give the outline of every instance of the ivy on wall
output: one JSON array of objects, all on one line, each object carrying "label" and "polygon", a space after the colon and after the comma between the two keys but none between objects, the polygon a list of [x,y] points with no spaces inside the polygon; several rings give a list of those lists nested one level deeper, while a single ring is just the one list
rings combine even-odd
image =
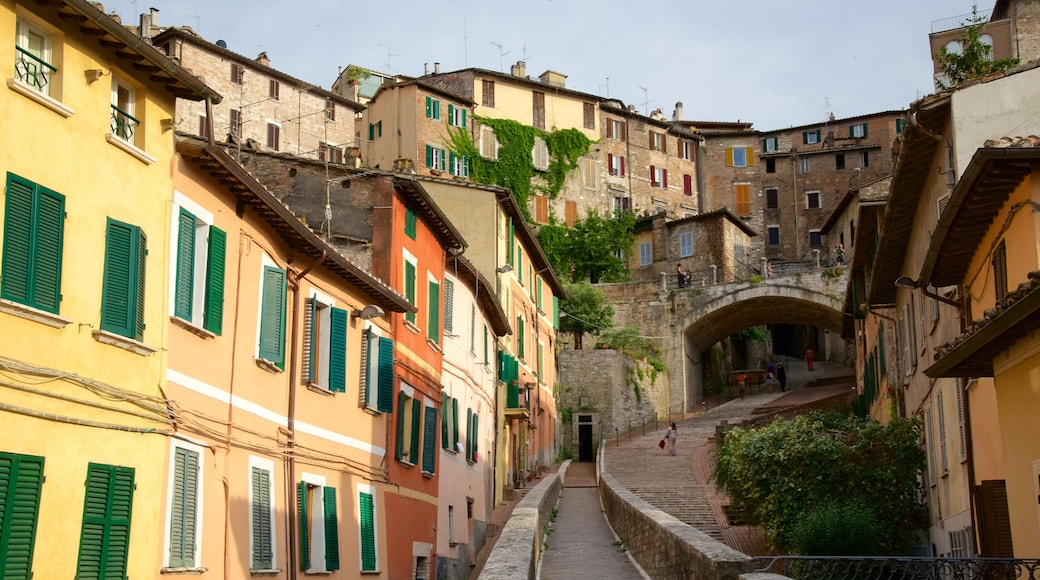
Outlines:
[{"label": "ivy on wall", "polygon": [[[490,127],[494,132],[499,144],[497,159],[487,159],[481,156],[479,148],[467,130],[448,127],[450,150],[457,155],[466,156],[470,161],[470,178],[477,183],[500,186],[512,191],[522,209],[530,221],[528,203],[532,194],[543,194],[555,199],[562,189],[568,174],[577,168],[579,159],[589,152],[592,141],[578,129],[566,129],[549,132],[508,119],[494,119],[477,116],[475,120],[477,124]],[[535,142],[539,137],[546,142],[550,162],[546,171],[535,170],[533,152]]]}]

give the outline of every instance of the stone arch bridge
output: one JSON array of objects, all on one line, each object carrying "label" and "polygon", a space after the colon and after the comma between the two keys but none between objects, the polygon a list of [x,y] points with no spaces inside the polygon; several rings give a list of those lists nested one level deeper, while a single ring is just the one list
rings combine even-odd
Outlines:
[{"label": "stone arch bridge", "polygon": [[662,350],[663,359],[668,368],[667,381],[652,393],[655,408],[675,408],[680,401],[686,411],[694,408],[702,398],[704,391],[702,357],[712,345],[745,328],[769,324],[792,324],[816,327],[841,335],[848,270],[842,268],[816,268],[809,270],[753,281],[741,281],[676,289],[674,276],[662,276],[660,282],[638,282],[597,285],[615,309],[615,328],[634,327],[645,336],[653,337]]}]

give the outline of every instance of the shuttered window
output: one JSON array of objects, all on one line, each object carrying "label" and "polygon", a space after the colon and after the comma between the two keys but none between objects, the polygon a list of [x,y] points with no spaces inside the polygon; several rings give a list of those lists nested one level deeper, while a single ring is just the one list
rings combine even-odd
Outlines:
[{"label": "shuttered window", "polygon": [[436,343],[440,343],[440,284],[431,280],[428,284],[428,305],[427,328],[427,335],[428,339]]},{"label": "shuttered window", "polygon": [[361,571],[373,572],[377,570],[377,557],[375,528],[374,499],[372,494],[361,492],[359,496],[359,508],[360,516],[359,521],[361,552]]},{"label": "shuttered window", "polygon": [[751,214],[750,201],[750,184],[742,183],[744,184],[734,184],[735,204],[736,212],[738,216],[747,216]]},{"label": "shuttered window", "polygon": [[444,316],[443,327],[445,332],[454,332],[454,281],[446,279],[444,282]]},{"label": "shuttered window", "polygon": [[1002,238],[993,254],[992,262],[994,281],[995,298],[998,303],[1002,302],[1006,299],[1008,291],[1007,262],[1006,244]]},{"label": "shuttered window", "polygon": [[[416,305],[416,265],[410,261],[405,261],[404,267],[405,269],[405,297],[411,305]],[[416,320],[416,312],[405,312],[405,319],[410,323],[414,324]]]},{"label": "shuttered window", "polygon": [[35,308],[57,314],[61,298],[61,281],[63,230],[65,215],[64,196],[8,172],[4,221],[2,278],[0,278],[0,294],[3,298]]},{"label": "shuttered window", "polygon": [[139,227],[108,218],[107,225],[101,312],[101,329],[115,334],[142,341],[144,326],[145,267],[146,261],[146,236]]},{"label": "shuttered window", "polygon": [[568,227],[573,227],[577,220],[577,202],[573,201],[565,201],[565,222]]},{"label": "shuttered window", "polygon": [[172,495],[170,499],[169,557],[168,567],[191,568],[196,567],[196,535],[198,523],[199,475],[199,453],[180,447],[174,447]]},{"label": "shuttered window", "polygon": [[253,466],[251,470],[251,504],[250,508],[251,520],[251,561],[250,568],[256,570],[268,570],[273,568],[273,529],[271,501],[272,488],[272,476],[271,471]]},{"label": "shuttered window", "polygon": [[221,334],[222,324],[226,243],[226,232],[206,223],[184,208],[179,208],[174,225],[176,232],[176,253],[173,257],[171,274],[174,279],[173,315],[202,327],[215,334]]},{"label": "shuttered window", "polygon": [[29,580],[33,575],[32,569],[35,538],[42,486],[44,479],[44,457],[6,453],[0,452],[0,578],[15,580]]},{"label": "shuttered window", "polygon": [[482,80],[482,105],[491,107],[495,107],[495,82],[492,80]]},{"label": "shuttered window", "polygon": [[258,357],[276,364],[280,368],[284,368],[285,358],[286,276],[285,270],[270,266],[265,266],[263,273],[263,282],[261,303]]},{"label": "shuttered window", "polygon": [[302,379],[306,382],[334,392],[346,392],[346,364],[347,330],[349,315],[347,311],[320,302],[315,296],[307,300],[304,314]]},{"label": "shuttered window", "polygon": [[269,123],[267,125],[267,140],[266,145],[268,149],[279,150],[280,144],[280,128],[277,124]]},{"label": "shuttered window", "polygon": [[585,102],[583,104],[583,127],[587,129],[595,129],[595,103]]},{"label": "shuttered window", "polygon": [[423,418],[424,425],[423,432],[423,444],[422,471],[431,474],[435,474],[437,452],[436,443],[437,409],[432,406],[425,406]]},{"label": "shuttered window", "polygon": [[76,574],[76,578],[98,580],[125,580],[127,576],[127,561],[129,546],[135,472],[132,468],[90,463],[87,470],[83,516]]},{"label": "shuttered window", "polygon": [[[338,570],[340,566],[338,534],[338,511],[336,488],[301,481],[298,486],[300,550],[301,556],[301,569],[310,572],[325,572]],[[313,541],[312,534],[321,534],[321,541]],[[313,519],[317,513],[322,518],[316,523]],[[318,548],[325,547],[323,552]],[[321,508],[320,513],[316,506]]]},{"label": "shuttered window", "polygon": [[406,208],[404,230],[406,235],[410,238],[414,240],[416,239],[417,231],[417,215],[411,208]]},{"label": "shuttered window", "polygon": [[421,400],[412,398],[406,392],[402,391],[398,393],[398,409],[395,456],[398,460],[413,465],[420,464],[420,444],[422,437],[423,418],[422,414],[423,408]]},{"label": "shuttered window", "polygon": [[436,120],[440,120],[441,116],[440,111],[440,100],[427,96],[425,99],[425,111],[426,117]]},{"label": "shuttered window", "polygon": [[376,410],[380,412],[392,412],[393,394],[393,379],[394,349],[392,339],[378,336],[369,328],[364,331],[362,343],[362,386],[360,390],[361,406]]},{"label": "shuttered window", "polygon": [[532,94],[532,125],[539,129],[545,130],[546,125],[545,108],[545,96],[543,92],[534,91]]}]

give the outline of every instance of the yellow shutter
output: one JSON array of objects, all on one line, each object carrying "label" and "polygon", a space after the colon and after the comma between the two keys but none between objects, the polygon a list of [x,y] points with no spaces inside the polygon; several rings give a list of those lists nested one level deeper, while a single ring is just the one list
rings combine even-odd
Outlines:
[{"label": "yellow shutter", "polygon": [[732,167],[733,165],[733,149],[731,148],[726,148],[726,166],[728,167]]},{"label": "yellow shutter", "polygon": [[755,162],[754,148],[750,147],[746,147],[746,152],[747,166],[753,166]]}]

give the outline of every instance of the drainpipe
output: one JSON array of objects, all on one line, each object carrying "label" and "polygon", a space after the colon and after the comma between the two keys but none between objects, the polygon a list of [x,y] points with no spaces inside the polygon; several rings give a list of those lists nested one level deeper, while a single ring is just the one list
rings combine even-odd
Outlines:
[{"label": "drainpipe", "polygon": [[287,441],[288,472],[287,507],[288,523],[287,527],[289,580],[297,579],[296,528],[297,515],[294,494],[296,489],[295,462],[295,413],[297,370],[298,356],[297,356],[299,316],[299,283],[305,276],[324,261],[327,255],[324,249],[321,254],[314,263],[298,273],[294,272],[291,267],[287,269],[287,281],[289,289],[292,293],[292,319],[289,350],[288,402],[287,423],[288,434]]},{"label": "drainpipe", "polygon": [[799,157],[795,154],[792,158],[792,184],[794,200],[793,208],[794,216],[795,246],[795,255],[797,259],[801,259],[800,246],[801,236],[798,229],[798,220],[799,204],[798,185],[797,174]]},{"label": "drainpipe", "polygon": [[954,170],[954,165],[952,145],[946,137],[919,124],[916,110],[910,117],[911,125],[918,129],[926,135],[944,144],[945,145],[947,169],[944,173],[946,181],[946,185],[948,189],[952,189],[956,181]]}]

